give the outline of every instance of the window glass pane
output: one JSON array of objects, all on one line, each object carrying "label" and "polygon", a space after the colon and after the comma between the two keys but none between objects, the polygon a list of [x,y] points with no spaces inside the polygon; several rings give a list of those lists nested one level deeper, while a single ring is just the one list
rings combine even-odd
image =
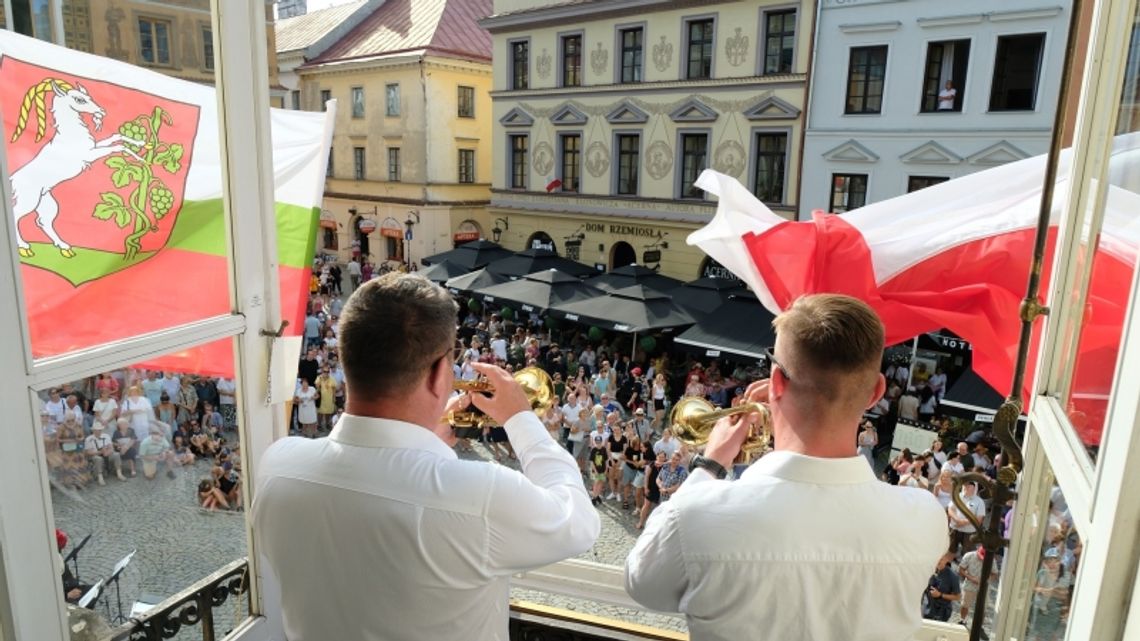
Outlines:
[{"label": "window glass pane", "polygon": [[398,84],[390,84],[386,86],[386,116],[400,116],[400,93]]},{"label": "window glass pane", "polygon": [[[193,8],[169,8],[187,28],[174,32],[171,21],[138,14],[123,6],[83,13],[70,3],[67,43],[75,49],[90,49],[90,33],[107,34],[105,44],[86,57],[38,40],[4,38],[0,50],[5,62],[0,70],[0,114],[14,200],[5,207],[20,237],[20,270],[33,354],[38,360],[231,312],[216,98],[210,87],[214,74],[205,68],[202,47],[210,32],[210,15]],[[319,129],[307,113],[274,114],[273,140],[280,152],[275,159],[281,172],[304,166],[306,154],[312,156],[317,173],[323,168]],[[281,262],[299,274],[312,256],[311,229],[292,226],[292,236],[278,238]],[[300,221],[319,204],[318,181],[303,197],[282,194],[276,210],[283,220]],[[275,51],[268,50],[271,72],[258,77],[262,85],[277,84]],[[178,78],[172,77],[160,63],[176,65]],[[146,69],[136,66],[146,61],[157,65]],[[91,139],[107,143],[92,148]]]},{"label": "window glass pane", "polygon": [[1125,90],[1117,112],[1117,133],[1107,175],[1109,186],[1104,204],[1093,204],[1104,211],[1104,223],[1100,234],[1094,238],[1082,238],[1081,253],[1085,260],[1092,259],[1092,278],[1087,290],[1082,326],[1072,373],[1072,385],[1066,408],[1072,426],[1095,461],[1102,440],[1109,400],[1135,266],[1136,252],[1135,234],[1137,205],[1140,201],[1140,165],[1133,161],[1136,145],[1134,132],[1140,130],[1136,107],[1136,87],[1140,79],[1140,69],[1136,53],[1140,47],[1139,30],[1133,30],[1123,85]]},{"label": "window glass pane", "polygon": [[1028,641],[1059,641],[1064,638],[1073,586],[1080,562],[1083,545],[1079,534],[1075,529],[1064,497],[1059,487],[1054,487],[1050,498],[1048,514],[1041,519],[1043,531],[1036,571],[1032,579],[1032,592],[1027,630],[1024,639]]},{"label": "window glass pane", "polygon": [[[77,381],[62,382],[42,392],[43,412],[38,420],[51,487],[51,501],[61,555],[66,559],[62,593],[69,603],[75,603],[100,580],[112,576],[116,565],[129,558],[115,582],[90,607],[112,623],[121,623],[136,608],[152,607],[248,553],[242,495],[243,474],[231,338],[199,348],[210,356],[197,371],[169,370],[183,361],[170,355]],[[218,637],[249,614],[246,596],[231,596],[212,610]],[[202,638],[202,628],[189,626],[179,639]]]},{"label": "window glass pane", "polygon": [[990,100],[990,109],[995,111],[1018,110],[1035,110],[1042,55],[1044,49],[1045,35],[1041,33],[999,37],[997,48]]}]

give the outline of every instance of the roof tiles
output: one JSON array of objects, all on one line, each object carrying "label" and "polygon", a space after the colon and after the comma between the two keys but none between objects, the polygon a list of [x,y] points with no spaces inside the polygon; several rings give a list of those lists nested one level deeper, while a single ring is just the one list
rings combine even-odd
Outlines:
[{"label": "roof tiles", "polygon": [[278,53],[310,47],[339,25],[369,0],[357,0],[303,15],[276,21],[275,25],[276,49]]},{"label": "roof tiles", "polygon": [[387,0],[343,38],[309,64],[319,64],[340,60],[420,50],[427,50],[436,54],[485,61],[491,61],[492,36],[478,24],[479,20],[488,16],[492,10],[492,0]]}]

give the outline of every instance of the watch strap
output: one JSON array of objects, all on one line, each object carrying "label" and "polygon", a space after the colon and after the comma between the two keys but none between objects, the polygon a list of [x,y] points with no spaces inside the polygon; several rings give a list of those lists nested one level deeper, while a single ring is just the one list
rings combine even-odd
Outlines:
[{"label": "watch strap", "polygon": [[691,460],[690,467],[693,469],[702,468],[708,471],[717,479],[722,480],[727,477],[727,470],[718,462],[710,458],[698,454]]}]

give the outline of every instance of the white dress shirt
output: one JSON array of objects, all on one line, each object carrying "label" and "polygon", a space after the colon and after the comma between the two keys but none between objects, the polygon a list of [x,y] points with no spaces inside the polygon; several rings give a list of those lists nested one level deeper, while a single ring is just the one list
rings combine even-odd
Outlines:
[{"label": "white dress shirt", "polygon": [[937,500],[927,491],[888,485],[877,480],[863,457],[821,459],[778,450],[761,458],[733,482],[716,480],[702,468],[695,471],[671,499],[656,509],[627,559],[626,586],[630,596],[649,609],[686,613],[691,640],[900,641],[909,638],[921,625],[920,599],[938,558],[949,547],[945,515]]},{"label": "white dress shirt", "polygon": [[272,445],[261,460],[252,512],[255,537],[264,560],[280,583],[284,630],[288,641],[439,640],[508,639],[508,578],[513,573],[538,567],[581,553],[594,545],[601,524],[586,492],[576,462],[550,436],[532,411],[512,417],[504,426],[518,456],[523,473],[498,465],[457,459],[454,451],[426,428],[398,421],[343,415],[327,439],[283,438]]}]

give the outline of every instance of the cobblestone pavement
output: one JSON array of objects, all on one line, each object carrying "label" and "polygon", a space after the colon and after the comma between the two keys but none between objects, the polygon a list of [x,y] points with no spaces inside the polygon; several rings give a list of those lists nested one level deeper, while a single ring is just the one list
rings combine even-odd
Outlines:
[{"label": "cobblestone pavement", "polygon": [[[193,466],[178,470],[173,480],[160,473],[153,481],[143,478],[140,465],[138,477],[120,481],[111,476],[103,488],[92,482],[81,492],[51,490],[56,526],[66,532],[71,539],[67,553],[89,533],[93,536],[78,556],[79,576],[84,583],[92,584],[110,574],[116,562],[135,549],[137,553],[122,574],[119,585],[124,615],[128,616],[133,603],[145,596],[157,597],[148,601],[155,603],[180,591],[231,561],[247,554],[243,512],[209,513],[197,507],[196,486],[201,479],[209,476],[209,462],[198,462]],[[233,626],[235,604],[240,608],[244,619],[245,600],[232,598],[215,613],[218,632],[225,632]],[[117,615],[116,596],[114,586],[101,599],[96,611],[106,616],[105,604],[110,605],[112,615]],[[177,639],[201,639],[200,633],[185,630]]]}]

